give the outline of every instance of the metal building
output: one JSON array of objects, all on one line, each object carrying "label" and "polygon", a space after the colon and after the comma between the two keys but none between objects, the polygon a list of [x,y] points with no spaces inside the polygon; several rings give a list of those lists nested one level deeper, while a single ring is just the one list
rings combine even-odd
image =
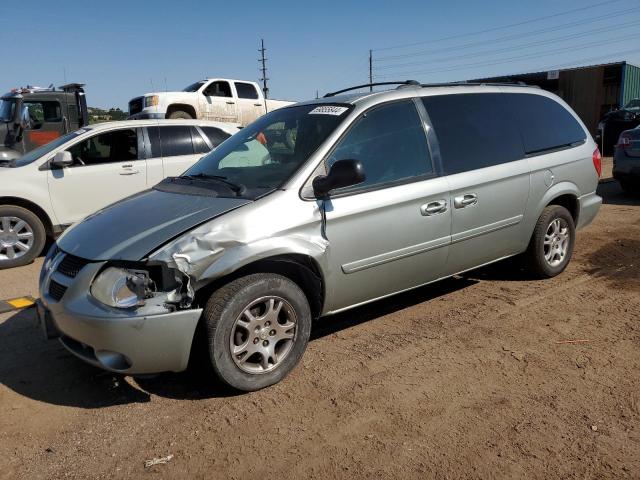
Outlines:
[{"label": "metal building", "polygon": [[595,137],[598,123],[603,114],[611,110],[618,109],[634,98],[640,98],[640,67],[624,62],[620,62],[558,70],[554,70],[539,72],[469,80],[471,82],[516,82],[520,81],[530,85],[536,85],[558,95],[566,101],[581,118],[594,137]]}]

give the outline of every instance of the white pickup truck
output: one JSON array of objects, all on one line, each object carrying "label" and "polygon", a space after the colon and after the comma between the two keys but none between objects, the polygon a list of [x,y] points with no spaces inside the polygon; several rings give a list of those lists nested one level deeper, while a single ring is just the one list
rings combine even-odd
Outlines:
[{"label": "white pickup truck", "polygon": [[199,119],[238,124],[245,126],[267,112],[289,105],[294,102],[265,99],[257,83],[246,81],[217,78],[210,78],[193,83],[179,92],[158,92],[148,93],[132,99],[129,103],[129,119]]}]

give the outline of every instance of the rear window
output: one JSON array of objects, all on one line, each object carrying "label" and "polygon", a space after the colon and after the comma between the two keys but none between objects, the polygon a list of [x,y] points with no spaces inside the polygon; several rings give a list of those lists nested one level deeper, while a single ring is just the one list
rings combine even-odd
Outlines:
[{"label": "rear window", "polygon": [[246,83],[236,82],[235,81],[235,85],[237,92],[239,98],[252,99],[258,99],[258,94],[256,90],[254,85]]},{"label": "rear window", "polygon": [[164,126],[162,127],[148,127],[148,134],[150,139],[152,155],[153,158],[186,155],[194,155],[194,150],[190,128],[189,126]]},{"label": "rear window", "polygon": [[513,110],[523,137],[524,146],[526,154],[534,154],[582,143],[586,138],[585,132],[580,125],[567,109],[557,102],[545,96],[528,94],[517,94],[504,94]]},{"label": "rear window", "polygon": [[205,134],[209,139],[211,143],[214,148],[216,147],[225,140],[231,136],[231,135],[227,133],[220,129],[213,127],[200,127]]},{"label": "rear window", "polygon": [[524,153],[520,134],[508,109],[504,94],[496,93],[484,93],[480,94],[459,94],[423,97],[422,99],[434,128],[439,145],[445,174],[454,174],[504,163],[524,158]]}]

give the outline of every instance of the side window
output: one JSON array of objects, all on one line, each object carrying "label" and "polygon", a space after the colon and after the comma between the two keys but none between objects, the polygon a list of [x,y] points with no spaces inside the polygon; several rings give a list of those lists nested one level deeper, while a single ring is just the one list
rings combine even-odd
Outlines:
[{"label": "side window", "polygon": [[210,84],[203,92],[205,96],[230,97],[232,97],[231,89],[229,83],[225,81],[215,81]]},{"label": "side window", "polygon": [[207,144],[200,134],[196,128],[192,126],[190,130],[191,130],[192,139],[193,145],[194,150],[196,154],[201,153],[208,153],[210,150]]},{"label": "side window", "polygon": [[586,134],[578,122],[562,105],[550,98],[544,96],[531,94],[517,94],[506,94],[510,106],[514,111],[514,115],[517,120],[523,139],[526,154],[533,154],[568,146],[575,143],[582,142],[586,139]]},{"label": "side window", "polygon": [[136,129],[123,129],[96,135],[73,146],[67,150],[71,153],[74,160],[74,166],[85,166],[116,162],[130,161],[138,159],[138,143]]},{"label": "side window", "polygon": [[231,136],[229,134],[217,128],[213,127],[200,127],[205,134],[209,139],[214,148],[221,144],[225,140]]},{"label": "side window", "polygon": [[445,174],[454,174],[505,163],[524,158],[521,136],[507,107],[505,95],[500,93],[481,93],[479,94],[457,94],[423,97],[422,99],[434,128],[438,140]]},{"label": "side window", "polygon": [[258,99],[259,97],[255,87],[253,84],[239,82],[235,82],[235,85],[237,92],[239,98],[250,99]]},{"label": "side window", "polygon": [[47,122],[62,122],[62,117],[61,108],[59,102],[55,101],[25,101],[32,124],[35,125],[41,124]]},{"label": "side window", "polygon": [[356,189],[398,181],[431,173],[433,169],[425,133],[413,102],[409,100],[380,106],[369,111],[359,119],[355,123],[341,140],[326,162],[329,168],[336,160],[349,159],[362,161],[366,178],[364,183],[348,189]]},{"label": "side window", "polygon": [[163,157],[186,155],[194,155],[194,150],[189,126],[165,126],[160,128],[161,151]]}]

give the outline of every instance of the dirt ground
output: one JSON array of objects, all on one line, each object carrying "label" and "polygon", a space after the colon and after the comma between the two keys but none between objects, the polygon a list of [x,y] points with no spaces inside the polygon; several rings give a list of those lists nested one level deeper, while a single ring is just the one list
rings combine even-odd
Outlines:
[{"label": "dirt ground", "polygon": [[[623,195],[615,182],[600,185],[605,204],[594,224],[579,233],[573,260],[566,272],[551,281],[531,281],[508,261],[318,322],[302,363],[283,383],[256,393],[238,395],[190,372],[145,379],[119,378],[86,365],[68,354],[57,342],[41,340],[32,309],[0,316],[0,478],[313,478],[581,478],[640,478],[640,198]],[[2,295],[33,294],[40,261],[34,265],[0,273]],[[145,460],[173,455],[169,463],[145,468]]]}]

